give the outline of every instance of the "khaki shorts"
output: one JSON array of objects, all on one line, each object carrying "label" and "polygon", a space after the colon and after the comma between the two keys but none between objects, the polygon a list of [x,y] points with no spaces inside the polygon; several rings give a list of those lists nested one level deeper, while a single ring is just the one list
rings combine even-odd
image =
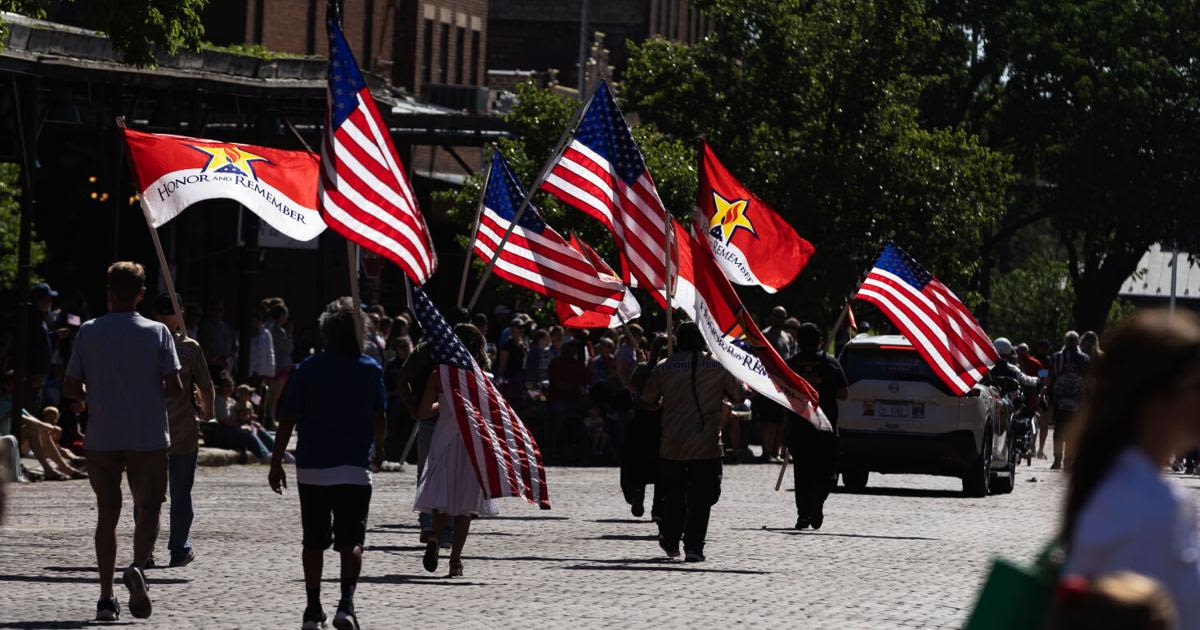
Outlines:
[{"label": "khaki shorts", "polygon": [[122,504],[121,480],[123,471],[127,476],[134,505],[142,507],[158,506],[165,502],[168,486],[168,449],[152,451],[86,451],[89,480],[97,499],[97,506],[100,511],[120,511]]}]

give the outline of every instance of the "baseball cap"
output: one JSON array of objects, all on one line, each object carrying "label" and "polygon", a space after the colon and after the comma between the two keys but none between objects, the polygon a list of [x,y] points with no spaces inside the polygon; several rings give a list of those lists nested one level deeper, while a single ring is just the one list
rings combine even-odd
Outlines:
[{"label": "baseball cap", "polygon": [[44,297],[58,297],[59,293],[51,288],[49,284],[43,282],[33,286],[31,289],[29,294],[32,299],[38,299]]}]

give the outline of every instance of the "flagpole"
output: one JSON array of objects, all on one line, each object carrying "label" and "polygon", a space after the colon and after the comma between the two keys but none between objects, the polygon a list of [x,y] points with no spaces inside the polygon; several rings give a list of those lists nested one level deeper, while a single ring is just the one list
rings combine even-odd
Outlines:
[{"label": "flagpole", "polygon": [[365,338],[365,324],[362,312],[358,272],[359,252],[359,245],[347,238],[346,244],[348,271],[350,283],[350,292],[353,305],[357,341],[360,354],[363,350]]},{"label": "flagpole", "polygon": [[[477,210],[470,239],[467,244],[466,255],[462,272],[457,300],[458,308],[463,306],[468,275],[474,252],[474,244],[477,239],[482,214],[489,185],[493,158],[489,157],[485,166],[485,174],[477,206]],[[493,157],[497,148],[493,144]]]},{"label": "flagpole", "polygon": [[673,354],[674,345],[672,320],[673,314],[673,290],[674,284],[672,276],[673,262],[672,250],[675,239],[675,233],[674,226],[669,213],[664,210],[664,214],[666,221],[667,235],[665,251],[666,293],[665,323],[667,336],[667,350],[668,356]]},{"label": "flagpole", "polygon": [[595,94],[598,81],[592,86],[590,96],[586,101],[582,101],[571,123],[561,136],[549,160],[545,163],[533,184],[528,190],[523,200],[485,268],[470,301],[467,306],[468,311],[473,308],[505,245],[528,207],[533,196],[544,182],[552,167],[561,157],[569,140],[575,133],[583,115]]},{"label": "flagpole", "polygon": [[[159,235],[153,224],[153,220],[144,200],[139,197],[139,204],[142,208],[142,213],[152,240],[160,267],[160,272],[171,301],[172,307],[177,318],[180,329],[185,330],[184,317],[175,287],[171,271],[166,259]],[[116,121],[117,126],[122,130],[127,129],[124,116],[117,116]],[[124,151],[129,149],[123,140],[122,144]],[[133,168],[133,163],[131,159],[129,167]],[[135,176],[134,181],[138,181]]]}]

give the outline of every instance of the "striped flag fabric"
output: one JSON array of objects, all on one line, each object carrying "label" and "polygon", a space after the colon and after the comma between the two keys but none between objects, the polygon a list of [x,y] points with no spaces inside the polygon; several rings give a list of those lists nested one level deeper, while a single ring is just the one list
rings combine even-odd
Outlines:
[{"label": "striped flag fabric", "polygon": [[418,207],[409,181],[398,163],[391,138],[340,28],[336,0],[331,0],[327,13],[330,64],[328,86],[328,109],[321,151],[321,175],[319,189],[319,210],[326,223],[349,240],[394,262],[417,284],[424,284],[436,269],[436,257],[428,229]]},{"label": "striped flag fabric", "polygon": [[[641,307],[630,289],[626,286],[622,300],[616,313],[609,314],[586,310],[574,305],[556,300],[556,312],[562,326],[574,328],[615,328],[641,317]],[[569,243],[570,247],[585,256],[597,270],[602,278],[609,278],[615,282],[621,282],[614,271],[592,247],[571,233]]]},{"label": "striped flag fabric", "polygon": [[429,342],[441,386],[440,405],[450,408],[458,425],[478,481],[487,498],[521,497],[543,509],[551,509],[542,456],[533,436],[475,360],[422,289],[417,285],[409,283],[409,304]]},{"label": "striped flag fabric", "polygon": [[587,104],[571,139],[553,164],[541,187],[567,204],[600,220],[612,234],[623,261],[623,278],[628,285],[632,273],[640,287],[649,291],[659,303],[665,305],[661,293],[666,288],[666,266],[664,258],[669,228],[665,210],[638,146],[606,82],[601,80]]},{"label": "striped flag fabric", "polygon": [[[530,203],[522,214],[500,252],[493,269],[496,275],[514,284],[587,310],[609,315],[617,313],[625,290],[624,283],[614,277],[604,278],[583,254],[570,246],[562,236],[546,224],[535,207]],[[521,184],[499,151],[494,151],[473,251],[485,264],[491,260],[526,196]]]},{"label": "striped flag fabric", "polygon": [[946,385],[959,396],[968,392],[995,363],[998,358],[990,339],[964,305],[951,291],[898,246],[889,243],[884,249],[855,296],[878,307],[904,335]]}]

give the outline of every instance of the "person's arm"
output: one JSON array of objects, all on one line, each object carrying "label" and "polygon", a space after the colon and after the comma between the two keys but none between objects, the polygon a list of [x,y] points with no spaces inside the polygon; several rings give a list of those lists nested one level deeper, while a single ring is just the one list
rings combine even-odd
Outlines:
[{"label": "person's arm", "polygon": [[86,393],[82,382],[71,376],[66,376],[64,381],[62,394],[64,398],[71,400],[82,401],[86,401]]},{"label": "person's arm", "polygon": [[160,363],[159,372],[162,376],[166,397],[171,398],[183,395],[183,387],[179,374],[182,369],[176,349],[173,336],[165,326],[159,325],[161,331],[160,354]]},{"label": "person's arm", "polygon": [[84,386],[85,379],[80,350],[80,346],[84,343],[85,335],[81,334],[76,337],[74,346],[66,368],[62,394],[64,398],[71,400],[86,401],[86,392]]},{"label": "person's arm", "polygon": [[163,377],[163,381],[165,389],[165,393],[168,398],[172,398],[183,395],[183,385],[179,373],[176,372]]},{"label": "person's arm", "polygon": [[503,380],[503,377],[510,353],[507,349],[501,349],[499,353],[497,364],[497,368],[495,372],[497,380]]},{"label": "person's arm", "polygon": [[640,396],[642,403],[652,408],[658,408],[661,400],[661,386],[658,369],[653,369],[648,378],[645,386]]},{"label": "person's arm", "polygon": [[272,490],[278,494],[282,494],[282,489],[287,488],[286,474],[282,465],[283,459],[294,428],[296,423],[296,417],[290,414],[279,414],[278,425],[275,440],[275,445],[271,460],[268,482]]},{"label": "person's arm", "polygon": [[848,381],[840,364],[835,358],[830,357],[830,377],[836,387],[836,397],[840,400],[846,400],[848,397]]},{"label": "person's arm", "polygon": [[215,393],[214,386],[211,379],[211,375],[202,351],[197,345],[195,349],[195,359],[192,363],[192,378],[197,395],[197,401],[201,417],[205,420],[213,418]]},{"label": "person's arm", "polygon": [[439,411],[438,397],[441,391],[441,387],[440,380],[436,371],[428,379],[419,407],[420,418],[426,418],[437,415]]}]

